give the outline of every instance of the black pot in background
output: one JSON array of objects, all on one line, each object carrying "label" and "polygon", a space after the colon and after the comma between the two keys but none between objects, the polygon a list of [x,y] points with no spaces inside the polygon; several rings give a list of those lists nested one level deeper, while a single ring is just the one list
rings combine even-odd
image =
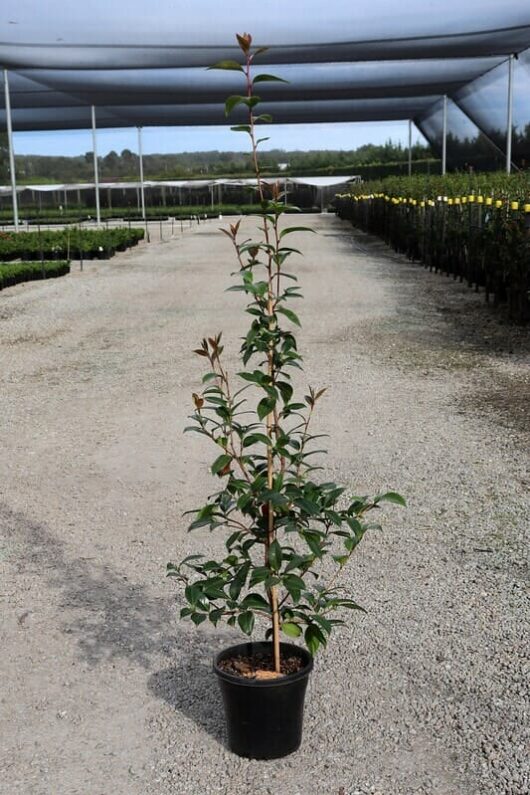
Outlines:
[{"label": "black pot in background", "polygon": [[248,642],[224,649],[214,660],[214,670],[219,680],[225,709],[230,750],[242,757],[258,759],[271,759],[286,756],[299,748],[302,737],[304,698],[309,675],[313,667],[313,659],[307,650],[288,643],[281,643],[281,655],[295,655],[301,658],[304,664],[300,671],[277,679],[267,680],[252,680],[230,674],[220,669],[218,665],[221,660],[240,655],[249,656],[265,652],[272,652],[272,642]]}]

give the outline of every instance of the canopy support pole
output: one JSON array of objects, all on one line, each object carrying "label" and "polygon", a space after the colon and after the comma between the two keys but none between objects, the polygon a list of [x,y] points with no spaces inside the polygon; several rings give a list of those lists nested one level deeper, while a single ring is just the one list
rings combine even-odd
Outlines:
[{"label": "canopy support pole", "polygon": [[13,143],[13,136],[10,97],[8,77],[8,71],[4,68],[5,109],[6,107],[7,132],[8,140],[9,158],[10,174],[12,194],[12,201],[14,225],[15,232],[19,232],[19,225],[18,204],[16,184],[15,159]]},{"label": "canopy support pole", "polygon": [[95,106],[92,104],[91,109],[92,133],[93,149],[94,177],[96,212],[96,222],[99,227],[101,224],[101,212],[100,207],[99,184],[98,158],[97,151],[96,122],[96,113]]},{"label": "canopy support pole", "polygon": [[511,174],[512,149],[513,129],[513,78],[514,56],[513,54],[509,57],[508,68],[508,86],[507,109],[507,126],[506,149],[506,173]]},{"label": "canopy support pole", "polygon": [[146,221],[145,194],[144,178],[143,159],[142,134],[142,127],[138,126],[137,130],[138,134],[138,149],[139,161],[140,183],[140,191],[141,207],[142,219]]},{"label": "canopy support pole", "polygon": [[408,176],[410,177],[412,174],[412,121],[410,118],[408,121]]},{"label": "canopy support pole", "polygon": [[447,95],[443,95],[443,120],[442,143],[442,175],[446,175],[447,165]]}]

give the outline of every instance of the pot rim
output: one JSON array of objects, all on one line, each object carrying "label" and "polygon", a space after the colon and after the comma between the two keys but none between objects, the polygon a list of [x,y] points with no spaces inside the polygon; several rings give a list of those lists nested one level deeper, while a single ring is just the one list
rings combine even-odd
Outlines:
[{"label": "pot rim", "polygon": [[260,680],[248,679],[226,672],[218,667],[219,661],[233,654],[250,654],[261,647],[268,649],[272,647],[272,641],[248,641],[225,648],[214,657],[213,668],[216,675],[221,679],[232,684],[248,687],[277,687],[289,685],[301,679],[307,678],[313,669],[313,658],[307,649],[290,643],[280,643],[280,650],[297,654],[305,663],[301,670],[272,680]]}]

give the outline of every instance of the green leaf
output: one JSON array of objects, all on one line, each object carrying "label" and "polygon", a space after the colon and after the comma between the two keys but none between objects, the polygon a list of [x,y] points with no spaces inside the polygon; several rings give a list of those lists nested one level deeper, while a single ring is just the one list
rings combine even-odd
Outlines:
[{"label": "green leaf", "polygon": [[228,465],[232,461],[232,456],[225,454],[221,454],[214,462],[211,467],[212,474],[216,475]]},{"label": "green leaf", "polygon": [[300,321],[296,313],[291,310],[284,307],[282,307],[277,310],[277,312],[282,314],[286,317],[297,326],[301,327]]},{"label": "green leaf", "polygon": [[366,613],[367,612],[364,608],[353,601],[353,600],[346,599],[344,600],[340,600],[340,606],[348,609],[355,610],[359,610]]},{"label": "green leaf", "polygon": [[244,70],[241,64],[233,60],[222,60],[211,66],[206,68],[209,70],[229,70],[238,71],[244,73]]},{"label": "green leaf", "polygon": [[299,625],[291,622],[283,622],[281,626],[282,632],[288,636],[294,638],[298,637],[303,633]]},{"label": "green leaf", "polygon": [[237,600],[244,585],[250,568],[250,563],[248,562],[240,567],[230,583],[229,590],[230,599]]},{"label": "green leaf", "polygon": [[294,602],[298,602],[300,598],[301,592],[305,589],[305,584],[303,579],[297,575],[293,574],[286,574],[282,579],[283,584],[291,596]]},{"label": "green leaf", "polygon": [[251,373],[245,372],[239,372],[238,374],[242,379],[252,383],[255,383],[260,385],[264,383],[270,383],[270,378],[264,373],[259,370],[255,370],[255,371]]},{"label": "green leaf", "polygon": [[291,400],[293,393],[293,387],[287,382],[277,382],[276,386],[280,393],[283,401],[286,405]]},{"label": "green leaf", "polygon": [[231,113],[234,108],[240,104],[245,103],[246,97],[239,95],[233,95],[229,96],[225,102],[225,115],[227,116]]},{"label": "green leaf", "polygon": [[312,553],[318,558],[322,558],[323,554],[323,551],[321,547],[321,542],[320,537],[316,534],[308,532],[302,534],[304,539],[309,547]]},{"label": "green leaf", "polygon": [[274,540],[271,544],[269,548],[268,555],[268,560],[269,564],[273,571],[279,571],[283,558],[282,553],[282,549],[278,541]]},{"label": "green leaf", "polygon": [[267,601],[260,594],[254,593],[250,593],[245,597],[241,603],[241,607],[248,610],[265,610],[270,613],[270,607]]},{"label": "green leaf", "polygon": [[260,442],[270,446],[272,443],[270,438],[264,434],[258,433],[253,433],[243,438],[243,447],[247,447],[256,443]]},{"label": "green leaf", "polygon": [[208,615],[204,614],[195,613],[190,616],[193,623],[198,626],[199,625],[205,621]]},{"label": "green leaf", "polygon": [[274,75],[263,73],[255,76],[253,80],[253,84],[264,82],[279,82],[288,84],[289,81]]},{"label": "green leaf", "polygon": [[255,621],[255,616],[251,611],[247,611],[238,615],[237,621],[242,631],[247,635],[251,635],[254,627]]},{"label": "green leaf", "polygon": [[288,227],[282,230],[280,234],[280,239],[289,234],[297,232],[310,232],[315,233],[315,230],[309,227],[303,226],[295,226],[291,227]]},{"label": "green leaf", "polygon": [[311,618],[315,623],[319,624],[323,631],[329,635],[334,627],[331,622],[323,616],[314,614]]},{"label": "green leaf", "polygon": [[315,503],[303,497],[300,497],[294,500],[295,503],[301,510],[310,515],[317,515],[321,512],[319,506]]},{"label": "green leaf", "polygon": [[207,505],[200,509],[197,513],[196,519],[190,524],[188,529],[191,530],[199,528],[204,526],[209,525],[214,521],[213,516],[215,508],[213,505]]},{"label": "green leaf", "polygon": [[325,639],[320,629],[316,626],[312,624],[308,626],[305,632],[304,638],[309,651],[313,655],[316,653],[321,645],[325,645]]},{"label": "green leaf", "polygon": [[[250,134],[251,130],[250,125],[237,125],[230,127],[230,130],[236,132],[244,132]],[[231,289],[236,289],[234,288],[228,288]]]},{"label": "green leaf", "polygon": [[404,498],[399,494],[395,492],[388,492],[374,498],[374,503],[377,504],[384,501],[396,504],[406,508],[406,502]]},{"label": "green leaf", "polygon": [[257,413],[260,420],[262,420],[270,414],[274,410],[276,403],[276,399],[272,397],[268,396],[261,400],[258,404],[257,409]]},{"label": "green leaf", "polygon": [[250,577],[249,586],[253,587],[258,584],[265,581],[269,577],[270,573],[268,567],[262,566],[255,568],[252,572]]}]

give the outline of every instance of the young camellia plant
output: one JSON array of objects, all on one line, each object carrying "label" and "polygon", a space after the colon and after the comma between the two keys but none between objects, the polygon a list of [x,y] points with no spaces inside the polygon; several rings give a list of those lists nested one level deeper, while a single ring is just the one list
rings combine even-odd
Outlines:
[{"label": "young camellia plant", "polygon": [[[228,721],[230,747],[244,757],[271,758],[288,754],[300,745],[304,693],[314,654],[326,644],[334,627],[343,623],[344,611],[362,609],[340,585],[340,576],[367,530],[375,526],[366,517],[384,501],[405,505],[402,496],[390,491],[373,497],[347,496],[345,489],[332,482],[316,482],[315,472],[313,444],[318,437],[310,431],[315,409],[326,390],[309,387],[302,399],[295,398],[291,374],[302,366],[293,329],[301,323],[289,303],[301,297],[295,275],[286,268],[291,257],[301,253],[289,244],[291,234],[313,230],[281,223],[286,209],[279,184],[267,185],[261,177],[258,153],[257,125],[272,119],[255,111],[261,100],[253,91],[261,83],[280,80],[271,74],[253,74],[253,61],[265,48],[253,50],[251,35],[237,35],[244,62],[224,61],[211,68],[239,71],[246,93],[226,99],[226,114],[242,104],[248,111],[248,122],[231,128],[249,135],[260,207],[259,239],[240,239],[240,221],[223,230],[232,243],[239,269],[239,283],[228,289],[246,293],[251,324],[241,346],[242,370],[231,378],[224,363],[221,333],[204,339],[195,353],[208,363],[201,394],[193,393],[193,425],[186,429],[208,437],[218,450],[210,472],[220,480],[219,490],[196,512],[190,530],[207,526],[212,531],[226,533],[226,554],[219,560],[199,554],[189,556],[178,564],[168,563],[167,573],[183,582],[186,605],[180,615],[199,625],[208,619],[215,626],[224,621],[250,635],[257,626],[265,628],[266,641],[233,646],[218,655],[214,667],[220,679]],[[307,648],[280,640],[282,636],[303,640]]]}]

